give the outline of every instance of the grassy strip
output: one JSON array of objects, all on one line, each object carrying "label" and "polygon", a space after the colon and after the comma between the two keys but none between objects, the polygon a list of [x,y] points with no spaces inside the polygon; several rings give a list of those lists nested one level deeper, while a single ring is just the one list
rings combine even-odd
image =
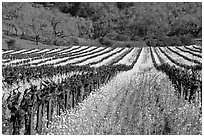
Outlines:
[{"label": "grassy strip", "polygon": [[144,48],[140,48],[136,56],[134,61],[133,61],[131,65],[129,65],[130,69],[131,67],[132,69],[138,60],[140,56],[143,49]]},{"label": "grassy strip", "polygon": [[[15,54],[11,54],[9,53],[2,56],[3,60],[4,59],[16,60],[14,59],[20,59],[32,57],[32,58],[37,57],[43,54],[44,53],[38,53],[24,54],[19,54],[21,53]],[[42,50],[36,51],[38,52],[44,50],[43,48]]]},{"label": "grassy strip", "polygon": [[175,51],[168,47],[167,47],[169,50],[178,55],[191,62],[196,63],[200,65],[202,65],[202,63],[197,60],[192,59],[185,56]]},{"label": "grassy strip", "polygon": [[98,47],[91,49],[91,50],[79,52],[75,53],[76,54],[71,53],[69,54],[74,56],[82,54],[89,52],[91,52],[99,48],[100,47]]},{"label": "grassy strip", "polygon": [[107,59],[115,54],[122,52],[124,49],[125,48],[121,48],[120,50],[106,56],[97,61],[95,61],[87,64],[91,66],[92,65],[98,64],[99,63]]},{"label": "grassy strip", "polygon": [[144,57],[141,63],[142,64],[146,64],[149,59],[149,47],[148,47],[143,50],[145,50],[144,53]]},{"label": "grassy strip", "polygon": [[193,46],[195,49],[199,49],[197,50],[202,51],[202,47],[198,48],[200,47],[196,47],[195,45]]},{"label": "grassy strip", "polygon": [[178,47],[175,48],[179,50],[180,50],[180,51],[192,54],[192,55],[197,57],[202,58],[202,56],[194,53],[190,51],[184,50]]},{"label": "grassy strip", "polygon": [[[12,51],[5,53],[2,54],[2,57],[4,59],[3,57],[5,56],[5,57],[11,54],[9,53],[16,52],[16,51],[19,51],[23,49],[16,49],[16,50],[12,50]],[[6,59],[6,58],[5,58]]]},{"label": "grassy strip", "polygon": [[[45,57],[39,56],[37,57],[31,58],[30,60],[29,56],[27,60],[26,58],[26,60],[14,63],[10,63],[9,65],[14,66],[21,66],[19,65],[24,66],[31,66],[27,64],[30,63],[28,62],[35,60],[44,58]],[[9,60],[9,62],[10,62],[10,61]],[[8,63],[8,62],[7,61],[7,63]]]},{"label": "grassy strip", "polygon": [[[6,49],[2,49],[3,53],[2,51],[2,55],[4,55],[11,52],[14,52],[14,50]],[[5,54],[5,52],[6,52],[6,53]]]},{"label": "grassy strip", "polygon": [[161,57],[157,51],[157,49],[153,48],[154,53],[156,54],[161,64],[165,63],[165,60]]},{"label": "grassy strip", "polygon": [[60,54],[69,53],[76,52],[74,51],[78,49],[82,47],[76,47],[72,49],[65,52],[61,52]]},{"label": "grassy strip", "polygon": [[[30,58],[29,55],[27,55],[29,56],[27,57],[32,59],[25,60],[21,62],[13,63],[10,65],[19,65],[26,66],[37,65],[41,63],[45,63],[45,62],[61,58],[65,57],[69,57],[68,56],[67,54],[60,54],[60,55],[56,52],[57,53],[53,53],[47,54],[42,56],[41,52],[40,55],[37,57],[32,58],[32,56]],[[37,63],[28,63],[31,61],[38,60],[36,59],[50,58],[52,56],[54,57],[52,59],[48,59],[41,61]],[[76,56],[74,55],[70,55],[70,59],[71,57],[72,59]],[[81,56],[82,56],[82,54],[78,55]]]},{"label": "grassy strip", "polygon": [[109,50],[104,52],[105,49],[103,49],[96,51],[87,53],[85,54],[79,54],[75,56],[71,57],[70,58],[66,60],[60,61],[54,64],[55,65],[68,61],[72,59],[83,57],[91,55],[99,52],[104,51],[100,54],[103,54],[109,52],[111,50],[113,49],[111,49]]},{"label": "grassy strip", "polygon": [[[200,49],[197,49],[193,46],[193,48],[195,48],[195,49],[189,48],[190,47],[184,46],[184,48],[185,48],[191,51],[195,52],[202,53],[202,49],[201,50]],[[196,50],[195,49],[196,49]]]},{"label": "grassy strip", "polygon": [[[114,48],[111,49],[105,52],[95,55],[93,55],[84,59],[81,60],[73,63],[71,63],[71,65],[75,65],[76,64],[81,63],[88,60],[89,59],[94,58],[107,53],[110,52],[110,51],[116,49]],[[124,49],[119,50],[122,51]]]},{"label": "grassy strip", "polygon": [[116,64],[121,60],[128,54],[133,50],[134,50],[134,47],[133,47],[129,49],[120,55],[119,55],[109,62],[107,65],[111,65]]},{"label": "grassy strip", "polygon": [[[86,47],[86,48],[79,50],[71,52],[70,54],[73,54],[78,53],[87,49],[91,47]],[[80,48],[81,48],[81,47],[80,46]]]},{"label": "grassy strip", "polygon": [[150,46],[150,53],[153,64],[156,69],[157,67],[158,66],[154,56],[153,53],[152,49],[151,48]]},{"label": "grassy strip", "polygon": [[[42,55],[43,58],[51,57],[49,56],[54,56],[60,54],[58,52],[69,49],[70,48],[63,48],[55,52],[52,52],[51,52],[51,51],[55,50],[56,49],[51,49],[51,50],[40,53],[36,53],[34,52],[30,54],[17,54],[19,55],[16,54],[14,58],[19,59],[28,58],[32,58],[33,61],[33,58],[37,59],[34,57],[39,57],[39,59]],[[39,52],[43,50],[45,49],[43,49],[39,51],[36,52]],[[46,53],[48,52],[52,53]]]},{"label": "grassy strip", "polygon": [[200,65],[189,65],[183,64],[179,62],[178,62],[172,58],[167,54],[159,47],[159,49],[171,62],[177,65],[186,69],[192,69],[193,68],[201,70],[202,68],[202,64]]},{"label": "grassy strip", "polygon": [[[20,53],[20,54],[24,54],[26,52],[34,50],[35,49],[27,49],[27,50]],[[29,53],[29,54],[33,54],[31,53],[33,52]]]}]

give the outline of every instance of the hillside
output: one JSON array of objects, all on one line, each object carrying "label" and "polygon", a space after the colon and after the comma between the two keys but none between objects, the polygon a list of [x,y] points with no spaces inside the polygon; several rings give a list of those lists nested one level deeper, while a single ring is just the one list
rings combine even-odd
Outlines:
[{"label": "hillside", "polygon": [[139,42],[146,43],[147,46],[163,46],[186,45],[194,44],[193,43],[192,39],[202,37],[202,22],[201,24],[202,17],[201,10],[202,6],[200,2],[178,3],[138,3],[130,2],[124,3],[116,2],[108,3],[104,2],[92,3],[79,2],[75,3],[69,2],[54,3],[50,2],[36,2],[32,3],[3,3],[3,30],[5,35],[15,35],[24,39],[35,41],[36,45],[39,43],[43,43],[48,45],[65,46],[76,44],[81,39],[86,42],[92,40],[91,43],[109,46],[119,45],[132,47],[135,43]]}]

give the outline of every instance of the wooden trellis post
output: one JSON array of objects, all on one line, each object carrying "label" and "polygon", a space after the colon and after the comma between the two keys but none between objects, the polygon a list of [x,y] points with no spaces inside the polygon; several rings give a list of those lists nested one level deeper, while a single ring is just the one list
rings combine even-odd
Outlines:
[{"label": "wooden trellis post", "polygon": [[24,135],[29,135],[29,115],[27,113],[25,116],[25,131]]},{"label": "wooden trellis post", "polygon": [[34,133],[33,124],[34,126],[34,109],[35,108],[31,107],[30,119],[30,123],[29,127],[30,129],[30,135],[33,135]]},{"label": "wooden trellis post", "polygon": [[42,131],[42,116],[43,106],[41,103],[38,107],[37,112],[37,127],[36,128],[38,133],[40,134]]},{"label": "wooden trellis post", "polygon": [[70,98],[70,90],[68,89],[66,90],[65,99],[65,109],[69,109],[70,101],[69,102]]},{"label": "wooden trellis post", "polygon": [[74,93],[72,91],[70,97],[71,106],[73,109],[74,105]]},{"label": "wooden trellis post", "polygon": [[107,76],[105,82],[106,84],[108,82],[109,78],[109,76]]},{"label": "wooden trellis post", "polygon": [[52,107],[51,109],[52,103],[52,98],[51,96],[49,102],[48,100],[47,109],[47,118],[48,122],[47,123],[47,128],[49,125],[50,120],[51,122],[51,111]]},{"label": "wooden trellis post", "polygon": [[80,102],[82,102],[85,94],[85,89],[83,85],[82,84],[81,90],[80,88],[81,94]]},{"label": "wooden trellis post", "polygon": [[101,79],[99,79],[98,82],[98,89],[100,87],[101,83]]},{"label": "wooden trellis post", "polygon": [[76,105],[77,101],[77,97],[78,89],[75,93],[74,91],[74,107]]},{"label": "wooden trellis post", "polygon": [[90,82],[90,92],[88,93],[92,92],[93,88],[94,89],[93,85],[94,85],[93,81],[91,84]]},{"label": "wooden trellis post", "polygon": [[54,104],[54,111],[55,111],[57,115],[59,115],[59,111],[58,113],[59,107],[58,108],[59,100],[59,95],[57,95],[55,101],[53,102]]}]

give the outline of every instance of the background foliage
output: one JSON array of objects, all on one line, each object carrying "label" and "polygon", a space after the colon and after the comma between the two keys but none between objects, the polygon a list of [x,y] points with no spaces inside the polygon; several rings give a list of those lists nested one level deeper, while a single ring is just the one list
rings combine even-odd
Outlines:
[{"label": "background foliage", "polygon": [[159,46],[172,45],[191,44],[190,38],[194,38],[201,37],[202,33],[202,3],[196,2],[178,2],[180,3],[173,2],[169,3],[149,2],[124,2],[95,2],[97,3],[91,2],[87,3],[83,2],[46,2],[24,3],[14,3],[16,2],[9,3],[3,2],[3,28],[6,34],[13,33],[16,35],[27,36],[31,36],[35,41],[50,42],[49,44],[60,45],[70,43],[70,37],[89,39],[100,39],[102,38],[110,40],[125,41],[144,41],[151,46]]}]

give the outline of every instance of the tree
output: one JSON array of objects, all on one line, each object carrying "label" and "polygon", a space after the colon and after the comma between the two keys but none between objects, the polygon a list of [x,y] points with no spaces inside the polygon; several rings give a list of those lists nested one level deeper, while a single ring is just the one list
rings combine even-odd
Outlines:
[{"label": "tree", "polygon": [[89,39],[93,37],[93,30],[94,30],[92,21],[90,20],[85,20],[85,19],[81,17],[77,17],[78,21],[77,20],[77,25],[79,33],[79,37],[84,38],[85,38]]},{"label": "tree", "polygon": [[180,35],[192,35],[195,37],[197,36],[202,29],[202,12],[201,14],[202,8],[202,3],[196,2],[187,2],[189,3],[183,2],[185,3],[167,3],[167,5],[166,5],[169,16],[169,21],[171,28],[171,30],[168,35],[172,36],[175,35],[179,36]]},{"label": "tree", "polygon": [[44,10],[41,6],[41,8],[33,8],[32,5],[28,11],[27,9],[27,13],[25,17],[26,21],[26,26],[25,26],[32,36],[34,36],[36,44],[37,46],[39,41],[41,35],[48,29],[46,29],[48,25],[47,26],[48,22],[44,19],[42,12],[43,14]]},{"label": "tree", "polygon": [[53,12],[54,12],[58,12],[56,11],[50,12],[52,11],[45,11],[43,15],[43,18],[47,20],[48,24],[47,25],[49,26],[50,32],[52,34],[50,34],[53,38],[53,44],[56,45],[57,45],[57,38],[58,36],[62,36],[63,34],[63,29],[61,27],[62,24],[61,24],[63,19],[58,15],[53,14]]},{"label": "tree", "polygon": [[124,8],[128,8],[134,5],[134,2],[117,2],[116,5],[118,9],[123,10]]},{"label": "tree", "polygon": [[12,29],[16,30],[15,31],[15,34],[18,35],[18,26],[23,18],[23,9],[26,4],[27,3],[11,2],[3,2],[2,5],[2,20],[4,25],[6,25],[7,36]]}]

